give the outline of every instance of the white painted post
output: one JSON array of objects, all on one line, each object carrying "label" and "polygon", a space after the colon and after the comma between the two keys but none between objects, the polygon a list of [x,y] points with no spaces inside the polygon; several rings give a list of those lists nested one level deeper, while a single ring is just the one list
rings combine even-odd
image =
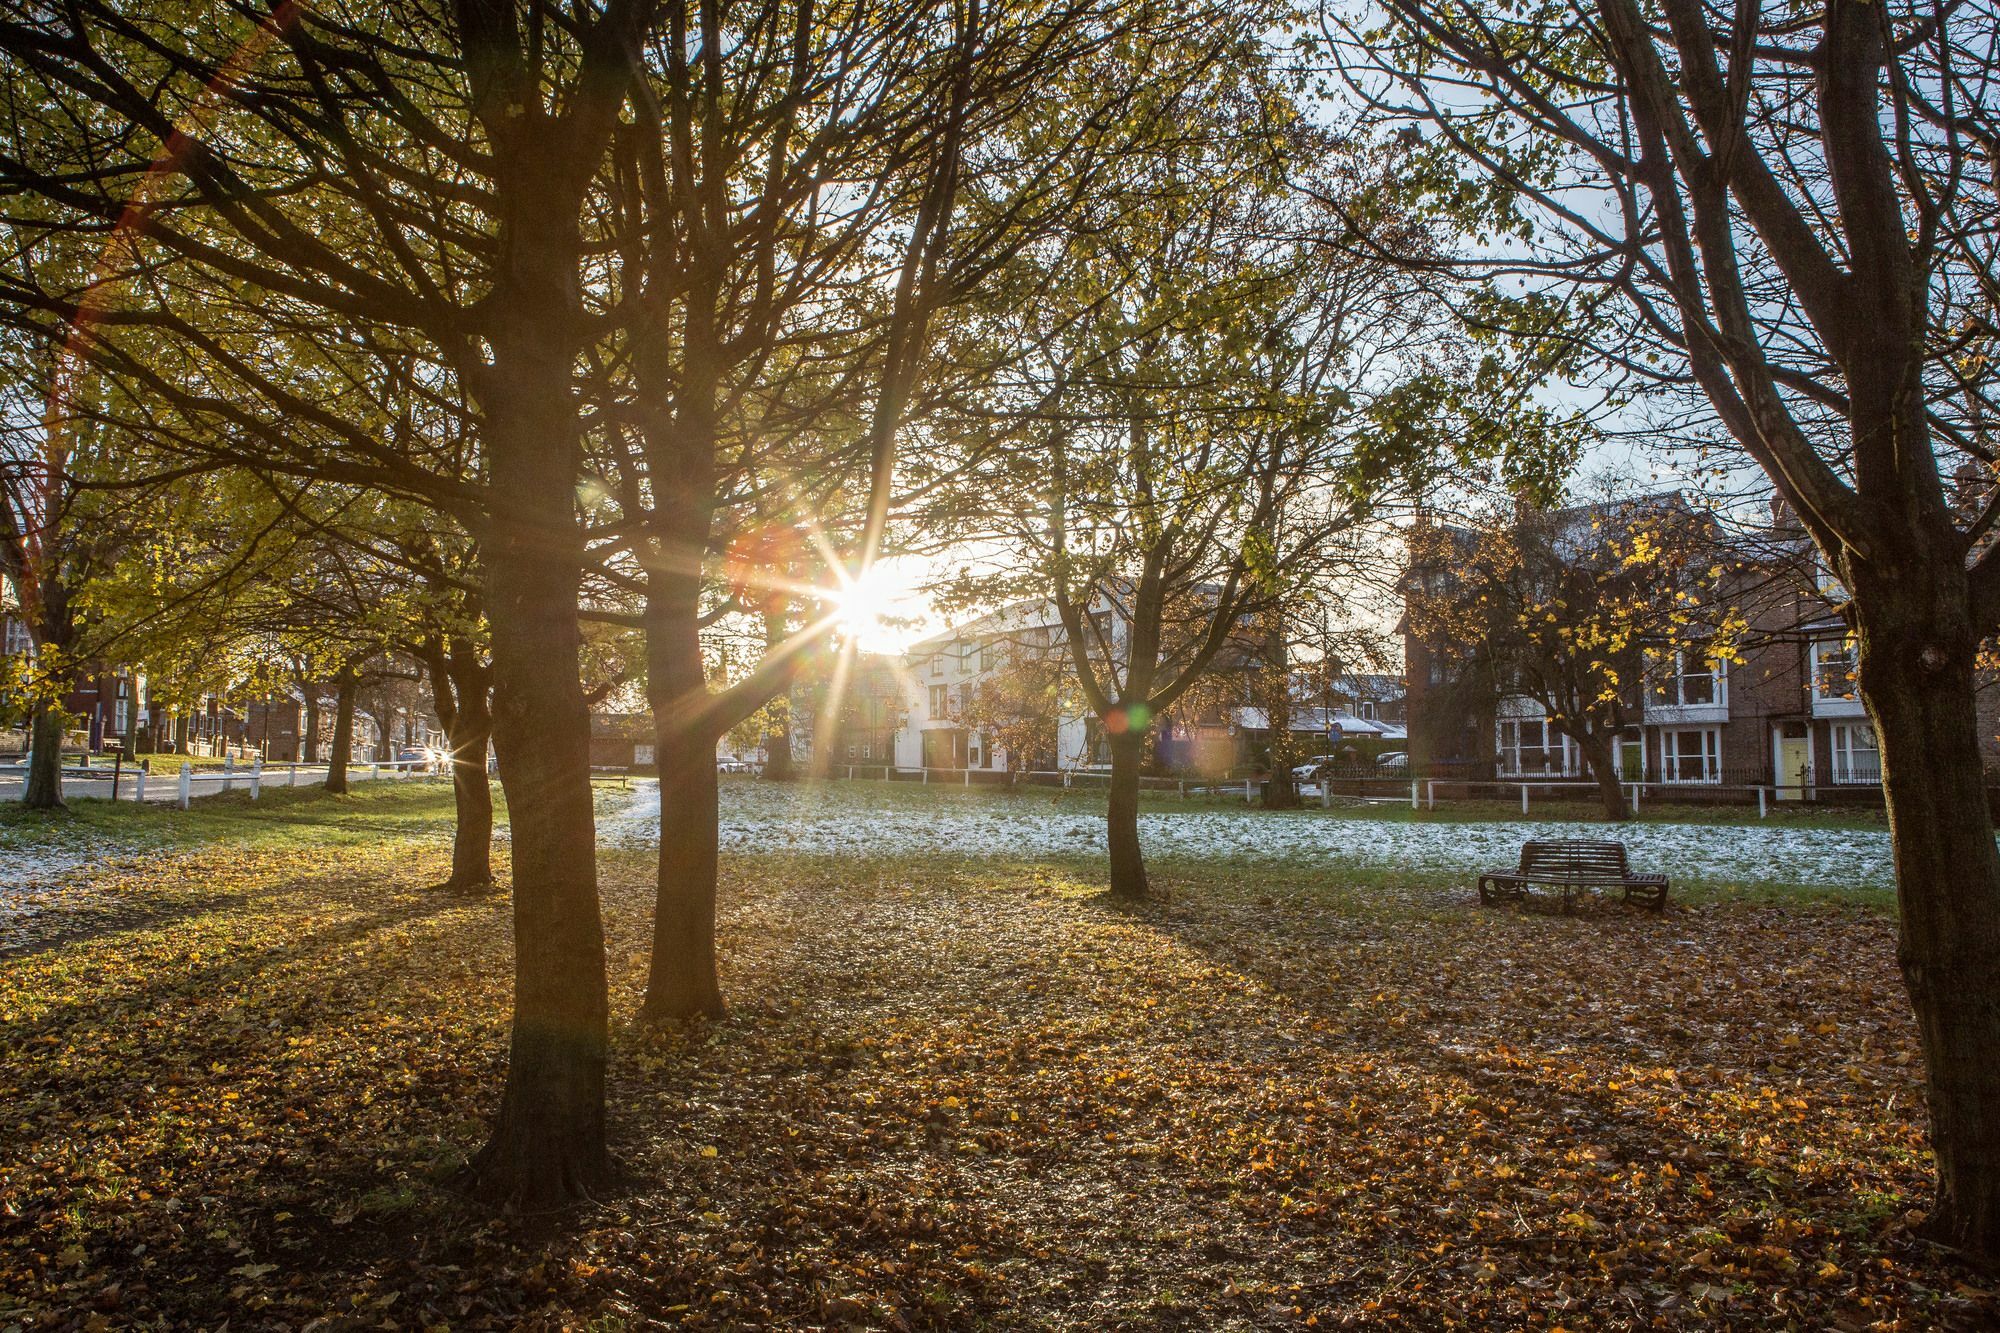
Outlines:
[{"label": "white painted post", "polygon": [[261,754],[253,759],[250,781],[250,799],[254,801],[260,798],[263,763]]},{"label": "white painted post", "polygon": [[1411,783],[1411,807],[1413,811],[1419,809],[1419,780],[1413,779]]},{"label": "white painted post", "polygon": [[380,776],[380,762],[371,763],[370,776],[370,780],[379,780]]},{"label": "white painted post", "polygon": [[1756,788],[1759,814],[1760,819],[1767,817],[1767,789],[1760,786]]},{"label": "white painted post", "polygon": [[1185,801],[1187,795],[1186,788],[1186,784],[1184,780],[1177,780],[1177,793],[1180,800]]},{"label": "white painted post", "polygon": [[1527,783],[1523,783],[1520,787],[1521,805],[1521,811],[1523,815],[1529,814],[1529,791]]},{"label": "white painted post", "polygon": [[928,785],[928,766],[920,769],[921,777],[920,785]]},{"label": "white painted post", "polygon": [[148,772],[147,762],[142,762],[135,775],[134,797],[135,803],[143,804],[145,800],[145,790]]},{"label": "white painted post", "polygon": [[295,788],[298,784],[298,779],[300,766],[297,761],[293,761],[289,766],[289,772],[287,786]]},{"label": "white painted post", "polygon": [[1428,809],[1434,812],[1436,808],[1435,786],[1436,788],[1436,780],[1427,780],[1426,785],[1426,802]]},{"label": "white painted post", "polygon": [[1253,783],[1251,778],[1246,777],[1244,781],[1244,798],[1247,805],[1253,803]]},{"label": "white painted post", "polygon": [[972,769],[969,764],[964,773],[964,785],[968,787],[971,785],[971,775]]},{"label": "white painted post", "polygon": [[234,779],[234,756],[229,754],[225,753],[223,767],[224,775],[222,789],[226,793],[233,789]]},{"label": "white painted post", "polygon": [[1329,773],[1323,771],[1320,776],[1319,784],[1322,809],[1330,809],[1331,799],[1331,777]]},{"label": "white painted post", "polygon": [[178,788],[178,804],[180,809],[185,810],[189,808],[191,792],[192,771],[191,764],[184,761],[180,769]]}]

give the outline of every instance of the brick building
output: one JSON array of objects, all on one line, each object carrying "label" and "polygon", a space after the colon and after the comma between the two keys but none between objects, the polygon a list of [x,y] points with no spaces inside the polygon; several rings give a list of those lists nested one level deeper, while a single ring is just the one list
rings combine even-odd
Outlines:
[{"label": "brick building", "polygon": [[[1718,593],[1747,619],[1735,662],[1710,660],[1699,649],[1633,647],[1621,665],[1621,677],[1632,682],[1620,701],[1627,724],[1618,731],[1614,754],[1624,780],[1686,787],[1773,786],[1780,800],[1821,799],[1880,791],[1880,766],[1873,730],[1854,685],[1855,656],[1839,608],[1844,595],[1789,516],[1779,508],[1767,529],[1722,540],[1716,557],[1730,569]],[[1479,645],[1428,642],[1403,621],[1408,687],[1407,711],[1412,764],[1421,773],[1471,779],[1581,778],[1587,774],[1575,742],[1555,729],[1539,702],[1506,688],[1505,673]],[[2000,679],[1981,694],[1982,740],[1989,772],[2000,767]],[[1433,597],[1454,595],[1454,572],[1441,565],[1410,570],[1406,592]],[[1590,512],[1581,507],[1553,515],[1557,520]]]}]

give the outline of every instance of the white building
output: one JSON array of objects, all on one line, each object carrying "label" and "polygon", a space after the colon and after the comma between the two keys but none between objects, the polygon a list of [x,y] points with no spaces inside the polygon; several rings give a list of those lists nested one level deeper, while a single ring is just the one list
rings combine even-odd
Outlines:
[{"label": "white building", "polygon": [[[1033,769],[1052,762],[1060,770],[1108,765],[1098,720],[1080,708],[1065,710],[1057,721],[1054,754],[1010,755],[1002,740],[965,721],[972,694],[1011,663],[1048,654],[1067,664],[1068,640],[1054,604],[1046,599],[1027,599],[911,646],[903,655],[904,719],[893,740],[897,767],[982,770]],[[1129,639],[1129,621],[1114,612],[1110,598],[1100,596],[1091,608],[1092,649],[1121,662]]]}]

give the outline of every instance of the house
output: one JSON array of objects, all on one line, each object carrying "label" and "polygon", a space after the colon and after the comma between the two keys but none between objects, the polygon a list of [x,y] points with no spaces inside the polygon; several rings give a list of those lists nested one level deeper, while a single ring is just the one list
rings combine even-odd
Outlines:
[{"label": "house", "polygon": [[845,766],[883,766],[895,763],[895,737],[904,719],[903,663],[895,655],[859,651],[832,657],[830,665],[790,691],[789,732],[793,762],[827,773]]},{"label": "house", "polygon": [[[1111,752],[1100,720],[1084,706],[1068,654],[1068,636],[1051,601],[1029,598],[920,642],[905,652],[897,674],[903,686],[904,717],[895,734],[895,764],[900,767],[982,771],[1067,771],[1108,767]],[[1216,776],[1265,763],[1269,723],[1255,701],[1255,677],[1262,672],[1262,644],[1248,627],[1228,641],[1209,666],[1203,686],[1187,693],[1170,715],[1155,719],[1154,765],[1161,771]],[[1291,727],[1299,754],[1326,753],[1330,741],[1343,737],[1370,753],[1400,747],[1404,689],[1397,677],[1342,675],[1314,685],[1304,672],[1295,673]],[[1101,594],[1088,609],[1091,650],[1119,664],[1128,648],[1130,628],[1115,598]]]},{"label": "house", "polygon": [[657,766],[656,738],[652,713],[614,713],[593,711],[591,715],[590,761],[591,767],[650,769]]},{"label": "house", "polygon": [[[1839,611],[1845,595],[1782,505],[1760,531],[1716,536],[1716,567],[1725,571],[1710,595],[1742,618],[1731,653],[1712,657],[1698,646],[1641,640],[1614,657],[1621,679],[1614,756],[1623,780],[1683,787],[1773,786],[1779,799],[1825,799],[1878,792],[1881,775],[1875,736],[1855,686],[1855,650]],[[1587,771],[1575,742],[1556,728],[1540,701],[1510,686],[1505,666],[1479,643],[1439,642],[1415,630],[1412,615],[1402,625],[1408,674],[1407,721],[1412,765],[1436,776],[1475,779],[1583,778]],[[1435,559],[1410,569],[1405,598],[1457,596],[1454,571]],[[1982,691],[1982,737],[1989,767],[2000,768],[2000,690]],[[1580,506],[1549,517],[1602,539],[1612,524],[1605,506]],[[1677,495],[1630,501],[1640,506],[1680,503]],[[1574,548],[1582,559],[1590,539],[1579,535]]]},{"label": "house", "polygon": [[[1077,705],[1068,661],[1067,635],[1052,601],[1028,598],[911,646],[902,656],[903,721],[894,734],[894,763],[901,768],[1043,771],[1089,767],[1110,762],[1099,725]],[[1091,628],[1105,652],[1122,654],[1128,630],[1122,619],[1113,615],[1105,597],[1090,609]]]}]

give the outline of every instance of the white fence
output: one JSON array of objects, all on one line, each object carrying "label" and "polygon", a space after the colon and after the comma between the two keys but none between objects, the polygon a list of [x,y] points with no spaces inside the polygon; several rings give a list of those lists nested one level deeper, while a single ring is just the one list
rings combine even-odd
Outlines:
[{"label": "white fence", "polygon": [[[329,769],[325,763],[266,763],[259,757],[243,763],[230,758],[221,765],[196,767],[183,761],[176,770],[163,765],[64,767],[63,789],[66,796],[104,798],[157,804],[172,803],[185,810],[193,798],[242,789],[255,801],[266,787],[299,787],[323,782]],[[346,771],[350,782],[409,778],[439,771],[430,759],[351,763]],[[0,794],[17,795],[26,777],[25,765],[0,765]]]}]

